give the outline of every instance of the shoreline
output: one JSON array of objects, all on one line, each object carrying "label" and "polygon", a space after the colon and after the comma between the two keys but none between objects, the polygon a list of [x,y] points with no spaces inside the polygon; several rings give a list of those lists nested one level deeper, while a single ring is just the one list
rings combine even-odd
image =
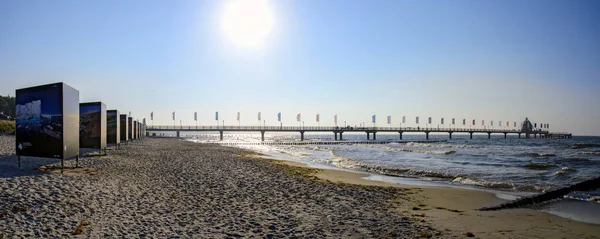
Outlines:
[{"label": "shoreline", "polygon": [[398,212],[409,214],[414,218],[420,218],[421,221],[431,223],[434,228],[453,232],[457,234],[472,233],[478,238],[595,238],[596,235],[600,235],[600,225],[578,221],[554,215],[548,212],[525,208],[483,212],[476,209],[497,205],[509,201],[499,197],[493,192],[476,189],[457,187],[430,185],[413,185],[388,182],[366,179],[373,174],[365,172],[356,172],[342,169],[311,167],[308,163],[275,158],[263,154],[255,150],[251,150],[265,158],[270,159],[286,165],[320,170],[313,175],[321,180],[339,184],[350,184],[367,186],[390,187],[408,189],[413,192],[411,196],[403,196],[396,200],[408,200],[413,204],[407,205],[406,203],[398,208]]}]

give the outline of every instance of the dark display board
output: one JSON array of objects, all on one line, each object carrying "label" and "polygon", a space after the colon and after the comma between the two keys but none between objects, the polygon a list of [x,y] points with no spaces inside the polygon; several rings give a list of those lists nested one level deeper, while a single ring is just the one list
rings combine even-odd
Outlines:
[{"label": "dark display board", "polygon": [[27,156],[57,158],[65,159],[77,156],[79,152],[79,139],[78,135],[79,123],[79,92],[73,88],[63,83],[55,83],[53,84],[38,86],[16,90],[16,153],[20,156]]},{"label": "dark display board", "polygon": [[133,133],[134,128],[133,125],[133,119],[132,117],[128,117],[128,136],[130,140],[134,140]]},{"label": "dark display board", "polygon": [[133,134],[134,139],[139,139],[138,134],[138,124],[137,120],[134,120],[133,124],[134,126]]},{"label": "dark display board", "polygon": [[117,110],[108,110],[106,114],[107,120],[107,144],[119,144],[121,139],[120,136],[120,118],[119,111]]},{"label": "dark display board", "polygon": [[121,114],[120,117],[120,140],[124,142],[128,141],[129,139],[128,131],[129,127],[128,127],[129,125],[127,121],[127,115],[125,114]]},{"label": "dark display board", "polygon": [[107,128],[107,120],[106,107],[104,103],[100,102],[91,102],[87,103],[80,103],[80,132],[79,137],[80,143],[80,148],[93,148],[104,149],[106,148],[107,138],[106,130]]}]

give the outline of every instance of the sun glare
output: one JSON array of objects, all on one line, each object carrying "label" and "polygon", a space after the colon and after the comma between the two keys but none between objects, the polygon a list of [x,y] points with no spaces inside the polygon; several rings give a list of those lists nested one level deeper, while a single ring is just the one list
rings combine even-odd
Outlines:
[{"label": "sun glare", "polygon": [[226,3],[222,20],[222,29],[228,38],[234,43],[240,46],[251,48],[257,48],[263,45],[265,41],[272,29],[273,25],[273,16],[267,0],[233,0],[227,4]]}]

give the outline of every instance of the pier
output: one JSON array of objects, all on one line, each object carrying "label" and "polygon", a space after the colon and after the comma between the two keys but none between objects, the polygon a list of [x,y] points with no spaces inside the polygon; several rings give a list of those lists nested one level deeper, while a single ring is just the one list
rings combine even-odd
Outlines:
[{"label": "pier", "polygon": [[361,132],[365,134],[367,140],[376,140],[377,134],[381,132],[394,133],[398,133],[399,140],[401,141],[404,133],[425,133],[425,140],[429,140],[429,133],[447,133],[451,140],[454,133],[468,133],[471,140],[474,134],[486,134],[490,139],[492,134],[504,135],[504,139],[509,134],[515,134],[522,138],[571,138],[573,134],[567,133],[557,133],[541,130],[537,130],[525,131],[517,129],[485,129],[466,128],[412,127],[357,127],[317,126],[311,126],[307,127],[301,126],[171,126],[159,125],[155,126],[148,126],[147,131],[149,135],[152,132],[176,132],[176,136],[179,137],[181,132],[218,132],[220,135],[220,140],[223,140],[223,132],[260,132],[262,142],[266,132],[296,132],[300,134],[300,140],[304,141],[304,134],[308,132],[331,132],[334,136],[334,141],[343,140],[343,134],[349,132]]}]

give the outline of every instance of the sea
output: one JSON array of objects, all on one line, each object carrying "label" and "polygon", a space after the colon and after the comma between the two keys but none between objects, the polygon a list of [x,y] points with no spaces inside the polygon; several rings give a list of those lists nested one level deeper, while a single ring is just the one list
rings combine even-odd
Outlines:
[{"label": "sea", "polygon": [[[368,141],[365,133],[344,133],[344,141],[355,143],[328,145],[324,144],[292,145],[260,145],[261,137],[259,133],[224,133],[224,141],[219,141],[219,134],[194,133],[183,136],[190,141],[202,143],[230,143],[237,147],[245,148],[257,151],[277,159],[302,162],[316,168],[329,168],[369,173],[367,179],[403,184],[424,185],[467,188],[492,192],[500,198],[511,200],[567,186],[600,176],[600,137],[575,136],[571,139],[521,139],[516,136],[492,135],[489,140],[487,134],[475,135],[470,140],[468,134],[453,134],[453,139],[449,139],[447,134],[430,134],[429,141],[425,140],[425,134],[404,134],[401,142],[397,133],[377,133],[377,140],[380,144],[362,144]],[[562,199],[540,205],[536,209],[575,220],[596,224],[600,224],[600,189],[583,192],[574,191]],[[286,133],[266,132],[265,142],[283,143],[300,141],[300,133]],[[317,143],[334,141],[334,133],[305,133],[305,142]]]}]

